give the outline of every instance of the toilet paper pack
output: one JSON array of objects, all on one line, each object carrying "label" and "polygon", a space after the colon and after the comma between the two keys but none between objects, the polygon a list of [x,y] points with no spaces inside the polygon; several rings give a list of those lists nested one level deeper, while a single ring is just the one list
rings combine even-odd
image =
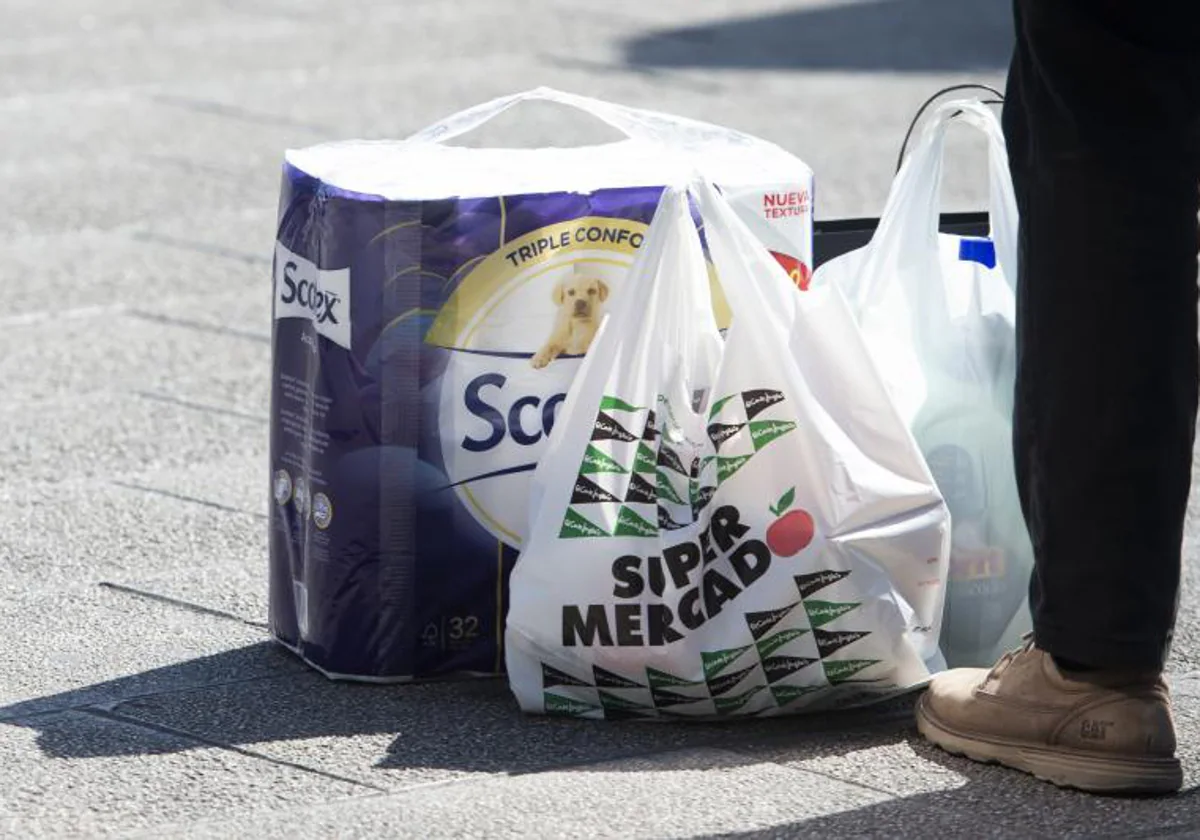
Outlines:
[{"label": "toilet paper pack", "polygon": [[[728,129],[541,89],[479,105],[401,142],[345,142],[289,152],[285,160],[275,256],[271,430],[270,625],[275,637],[331,677],[385,682],[448,674],[501,673],[508,575],[523,544],[530,479],[580,361],[617,299],[665,185],[699,170],[712,179],[800,286],[807,285],[811,263],[812,173],[805,164],[776,146]],[[629,140],[581,149],[467,149],[444,142],[526,99],[545,99],[584,109],[623,130]],[[729,317],[718,293],[715,307],[722,327]]]}]

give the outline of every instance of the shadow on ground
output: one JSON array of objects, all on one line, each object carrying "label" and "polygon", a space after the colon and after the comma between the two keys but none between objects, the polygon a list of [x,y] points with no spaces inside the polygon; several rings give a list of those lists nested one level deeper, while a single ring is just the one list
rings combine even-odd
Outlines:
[{"label": "shadow on ground", "polygon": [[1200,826],[1200,787],[1194,785],[1171,797],[1103,797],[1055,787],[1000,767],[981,765],[943,753],[914,735],[905,738],[915,754],[922,760],[955,773],[958,783],[931,791],[889,799],[879,803],[763,829],[710,835],[711,840],[762,840],[769,838],[947,837],[987,836],[1017,838],[1075,836],[1129,840],[1134,838],[1195,837]]},{"label": "shadow on ground", "polygon": [[624,62],[635,68],[865,71],[910,73],[995,72],[1007,68],[1013,40],[1010,5],[1002,0],[846,0],[822,7],[788,10],[762,15],[727,19],[704,24],[653,31],[624,43]]},{"label": "shadow on ground", "polygon": [[[857,733],[865,729],[896,733],[911,720],[911,696],[872,709],[774,720],[677,724],[637,722],[603,722],[522,715],[502,678],[386,686],[332,682],[314,672],[292,668],[290,655],[268,642],[18,704],[0,708],[0,723],[39,730],[38,746],[47,757],[70,759],[182,751],[214,745],[250,748],[309,741],[381,736],[391,740],[380,755],[378,739],[346,749],[377,751],[360,757],[366,768],[387,769],[433,768],[473,772],[522,772],[569,764],[594,762],[673,749],[774,742],[785,737],[811,737],[825,749],[837,749],[837,733]],[[76,711],[152,728],[175,737],[149,743],[141,739],[81,739],[61,724],[61,711]],[[213,682],[214,674],[260,674],[258,677]]]},{"label": "shadow on ground", "polygon": [[[537,717],[521,715],[503,679],[491,679],[384,686],[333,682],[304,668],[273,643],[261,643],[1,708],[2,724],[37,730],[37,744],[47,758],[76,759],[175,753],[214,746],[239,749],[260,757],[366,784],[379,790],[396,789],[434,778],[449,778],[459,773],[528,773],[554,769],[576,772],[614,772],[671,769],[671,751],[706,748],[701,764],[715,771],[767,763],[783,764],[893,795],[887,802],[732,837],[805,836],[809,837],[961,835],[963,820],[1013,836],[1071,833],[1083,813],[1094,826],[1099,813],[1114,837],[1161,836],[1194,830],[1200,815],[1195,736],[1200,733],[1200,688],[1187,676],[1180,683],[1178,714],[1189,792],[1164,800],[1106,800],[1058,790],[1019,774],[946,755],[921,741],[912,724],[912,695],[870,709],[772,720],[685,724],[619,723]],[[85,734],[62,711],[108,719],[116,727],[108,738]],[[125,725],[162,737],[129,737]],[[604,762],[633,758],[644,760],[614,764]]]}]

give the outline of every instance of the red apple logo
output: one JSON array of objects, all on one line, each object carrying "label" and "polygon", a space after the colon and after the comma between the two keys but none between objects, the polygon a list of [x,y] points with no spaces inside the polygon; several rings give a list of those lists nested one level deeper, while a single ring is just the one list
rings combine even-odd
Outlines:
[{"label": "red apple logo", "polygon": [[795,491],[794,487],[783,494],[777,503],[769,508],[771,512],[777,519],[768,528],[766,534],[767,547],[778,557],[792,557],[810,544],[815,532],[814,520],[810,514],[802,509],[789,510],[795,498]]},{"label": "red apple logo", "polygon": [[778,252],[772,251],[770,253],[789,275],[795,285],[802,291],[807,291],[811,280],[811,269],[801,261],[789,255]]}]

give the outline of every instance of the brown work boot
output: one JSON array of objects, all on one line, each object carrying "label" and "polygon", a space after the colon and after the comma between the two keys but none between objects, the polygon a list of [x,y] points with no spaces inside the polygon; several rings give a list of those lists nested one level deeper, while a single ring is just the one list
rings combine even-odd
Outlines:
[{"label": "brown work boot", "polygon": [[1167,686],[1159,673],[1067,672],[1059,669],[1049,654],[1037,648],[1030,639],[1023,648],[1005,654],[992,669],[954,669],[936,676],[917,705],[918,730],[930,741],[948,751],[988,763],[1000,763],[1061,786],[1110,794],[1170,793],[1182,786],[1182,768],[1175,755],[1176,741]]}]

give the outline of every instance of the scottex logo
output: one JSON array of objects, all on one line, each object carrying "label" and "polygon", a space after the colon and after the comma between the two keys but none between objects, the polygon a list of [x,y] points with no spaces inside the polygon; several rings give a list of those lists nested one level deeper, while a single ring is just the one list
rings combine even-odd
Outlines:
[{"label": "scottex logo", "polygon": [[553,431],[572,378],[580,363],[578,358],[560,358],[542,371],[531,368],[528,353],[451,350],[442,378],[438,412],[441,455],[448,484],[479,524],[505,543],[519,548],[528,520],[529,479]]},{"label": "scottex logo", "polygon": [[476,377],[469,382],[464,393],[463,408],[471,416],[481,421],[477,425],[483,432],[472,430],[463,435],[461,442],[462,448],[470,452],[479,453],[489,452],[508,440],[522,447],[533,446],[550,434],[555,420],[557,409],[566,397],[565,391],[543,395],[525,393],[514,395],[511,389],[507,390],[508,377],[496,372],[489,372]]},{"label": "scottex logo", "polygon": [[298,269],[298,264],[292,260],[284,265],[283,280],[285,288],[280,299],[281,303],[287,304],[297,301],[311,311],[316,323],[321,324],[329,322],[337,325],[338,321],[334,309],[341,299],[335,293],[322,291],[316,284],[302,278],[298,283],[294,276]]},{"label": "scottex logo", "polygon": [[312,262],[292,252],[277,242],[275,260],[275,288],[276,292],[275,319],[302,318],[312,322],[318,334],[349,350],[351,341],[350,316],[350,286],[349,269],[321,270]]}]

